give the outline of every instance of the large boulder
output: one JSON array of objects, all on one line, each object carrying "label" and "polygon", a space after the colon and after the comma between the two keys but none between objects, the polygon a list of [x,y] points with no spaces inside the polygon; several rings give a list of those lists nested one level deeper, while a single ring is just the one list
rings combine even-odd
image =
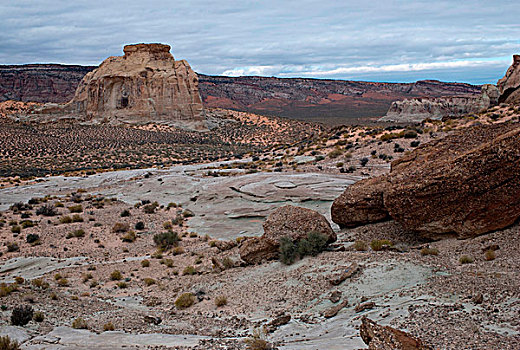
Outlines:
[{"label": "large boulder", "polygon": [[[382,218],[385,208],[392,218],[401,223],[405,229],[421,233],[426,238],[435,239],[447,233],[454,233],[460,238],[470,237],[500,229],[513,224],[520,216],[520,123],[502,123],[491,125],[479,125],[461,130],[444,138],[421,146],[402,158],[393,162],[390,174],[361,182],[357,186],[347,190],[336,202],[332,209],[334,221],[343,226],[350,226],[378,221]],[[368,216],[373,210],[382,216]],[[383,197],[382,206],[380,198],[381,191]],[[367,219],[359,221],[359,217]]]},{"label": "large boulder", "polygon": [[99,67],[85,75],[77,88],[73,99],[65,105],[47,105],[36,111],[36,117],[50,119],[64,117],[96,122],[125,123],[162,123],[197,130],[206,130],[205,116],[198,88],[198,77],[185,60],[175,60],[170,51],[170,46],[161,44],[136,44],[124,46],[124,56],[110,57],[103,61]]},{"label": "large boulder", "polygon": [[368,350],[431,350],[432,348],[422,343],[422,341],[411,336],[404,332],[389,326],[382,326],[367,318],[365,317],[361,318],[360,334],[361,338],[368,346]]},{"label": "large boulder", "polygon": [[387,184],[383,175],[382,177],[372,178],[362,180],[348,187],[333,203],[331,209],[332,220],[341,227],[353,227],[366,224],[385,220],[389,218],[388,210],[384,207],[383,196],[383,192]]},{"label": "large boulder", "polygon": [[513,55],[513,64],[509,68],[506,73],[504,77],[498,81],[497,86],[500,93],[499,102],[502,103],[502,102],[512,104],[520,104],[520,55]]},{"label": "large boulder", "polygon": [[308,233],[313,232],[318,232],[328,237],[328,243],[334,242],[337,238],[329,223],[325,217],[319,213],[310,209],[286,205],[277,209],[269,215],[263,225],[264,233],[262,238],[268,241],[272,244],[278,244],[280,239],[285,236],[289,236],[293,241],[297,241],[303,238],[306,238]]},{"label": "large boulder", "polygon": [[318,232],[328,237],[328,243],[334,242],[337,238],[329,223],[325,217],[317,212],[309,209],[287,205],[279,208],[269,215],[264,224],[264,234],[260,237],[254,237],[246,239],[240,247],[240,258],[249,264],[258,264],[265,260],[270,260],[278,258],[279,254],[280,239],[285,236],[291,237],[294,242],[307,237],[308,232]]}]

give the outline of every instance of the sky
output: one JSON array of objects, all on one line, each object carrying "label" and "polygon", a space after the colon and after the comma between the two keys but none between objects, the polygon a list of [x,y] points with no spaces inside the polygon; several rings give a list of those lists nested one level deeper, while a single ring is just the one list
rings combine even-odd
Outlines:
[{"label": "sky", "polygon": [[183,1],[131,0],[120,1],[78,0],[0,0],[0,64],[52,63],[98,65],[107,57],[122,55],[122,45],[143,42],[157,42],[169,44],[176,59],[186,59],[197,73],[236,76],[250,75],[404,82],[428,79],[474,83],[496,83],[512,62],[512,55],[520,52],[520,6],[517,1],[501,0],[490,1],[444,0],[413,1],[397,0],[358,1],[348,0],[337,1],[279,0],[250,1],[244,0]]}]

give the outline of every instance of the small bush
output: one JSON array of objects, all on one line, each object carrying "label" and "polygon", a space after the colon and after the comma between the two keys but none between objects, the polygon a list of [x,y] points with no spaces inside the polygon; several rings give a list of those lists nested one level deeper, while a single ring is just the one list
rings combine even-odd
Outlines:
[{"label": "small bush", "polygon": [[217,296],[215,299],[215,304],[218,308],[219,307],[227,305],[227,297],[222,295],[221,296]]},{"label": "small bush", "polygon": [[86,321],[86,320],[82,319],[84,318],[78,317],[73,321],[71,326],[75,329],[88,329],[88,325]]},{"label": "small bush", "polygon": [[156,280],[152,278],[144,278],[143,281],[144,282],[146,286],[150,286],[156,284]]},{"label": "small bush", "polygon": [[135,241],[137,237],[134,231],[130,231],[122,237],[122,241],[125,242],[130,243],[135,242]]},{"label": "small bush", "polygon": [[110,275],[110,279],[114,281],[119,280],[121,280],[123,278],[122,273],[118,270],[114,270]]},{"label": "small bush", "polygon": [[6,244],[8,253],[9,252],[16,252],[20,250],[18,244],[15,242],[9,242],[7,243]]},{"label": "small bush", "polygon": [[16,276],[15,279],[15,283],[19,285],[23,284],[25,282],[24,278],[20,276]]},{"label": "small bush", "polygon": [[122,217],[129,217],[131,214],[129,210],[123,210],[120,215]]},{"label": "small bush", "polygon": [[487,261],[491,261],[495,259],[496,257],[495,251],[491,249],[487,250],[486,250],[485,254],[485,258]]},{"label": "small bush", "polygon": [[72,218],[70,216],[66,215],[67,216],[62,216],[59,220],[61,224],[67,224],[72,223]]},{"label": "small bush", "polygon": [[382,240],[372,240],[370,244],[372,250],[377,251],[381,251],[385,246],[389,246],[389,247],[393,245],[391,241],[384,239]]},{"label": "small bush", "polygon": [[169,249],[170,247],[177,246],[179,241],[181,240],[177,233],[170,230],[171,231],[164,232],[154,235],[153,239],[155,244],[159,247],[163,249]]},{"label": "small bush", "polygon": [[462,264],[467,264],[475,262],[473,261],[475,260],[471,257],[466,255],[464,255],[460,257],[459,262]]},{"label": "small bush", "polygon": [[0,349],[3,350],[20,350],[20,347],[18,342],[13,340],[11,340],[9,336],[1,336],[0,339]]},{"label": "small bush", "polygon": [[417,138],[418,135],[416,131],[412,130],[407,130],[408,131],[405,131],[403,136],[405,136],[403,137],[409,139],[413,138]]},{"label": "small bush", "polygon": [[225,257],[222,261],[223,266],[227,269],[234,267],[234,261],[229,257]]},{"label": "small bush", "polygon": [[162,264],[163,264],[168,267],[171,268],[174,266],[174,263],[172,259],[163,259],[159,262]]},{"label": "small bush", "polygon": [[195,300],[195,296],[191,293],[184,293],[177,298],[174,303],[175,305],[178,309],[184,309],[188,308],[194,304]]},{"label": "small bush", "polygon": [[75,205],[68,207],[68,208],[71,213],[79,213],[83,212],[83,209],[82,205],[78,204],[79,205]]},{"label": "small bush", "polygon": [[369,161],[369,159],[365,157],[360,160],[360,164],[363,168]]},{"label": "small bush", "polygon": [[42,289],[48,289],[49,287],[49,283],[40,278],[38,278],[33,280],[32,279],[31,283],[34,287]]},{"label": "small bush", "polygon": [[11,232],[17,234],[21,233],[21,228],[22,230],[21,226],[17,225],[16,226],[12,226],[11,228]]},{"label": "small bush", "polygon": [[65,278],[61,278],[57,280],[57,282],[58,286],[63,287],[65,287],[69,285],[69,281]]},{"label": "small bush", "polygon": [[115,329],[114,325],[110,322],[109,322],[105,324],[104,323],[103,330],[106,331],[114,331]]},{"label": "small bush", "polygon": [[182,216],[185,218],[193,217],[195,215],[191,210],[187,209],[183,211]]},{"label": "small bush", "polygon": [[39,215],[51,217],[56,215],[58,214],[54,206],[50,205],[43,205],[36,210],[36,214]]},{"label": "small bush", "polygon": [[163,223],[163,228],[167,230],[171,230],[173,227],[172,223],[168,221],[167,221]]},{"label": "small bush", "polygon": [[193,275],[197,274],[197,270],[192,266],[187,266],[183,271],[183,275]]},{"label": "small bush", "polygon": [[128,287],[126,282],[122,281],[122,282],[117,283],[117,285],[120,289],[124,289]]},{"label": "small bush", "polygon": [[30,220],[24,220],[20,222],[20,224],[23,229],[31,227],[34,227],[34,222]]},{"label": "small bush", "polygon": [[45,317],[44,318],[44,313],[40,311],[36,311],[33,316],[33,320],[38,323],[43,322],[43,321]]},{"label": "small bush", "polygon": [[151,214],[155,213],[157,207],[159,207],[159,206],[158,202],[153,202],[155,203],[148,204],[143,207],[143,211],[147,214]]},{"label": "small bush", "polygon": [[431,255],[438,255],[439,253],[438,249],[434,248],[428,248],[424,247],[426,248],[422,248],[420,252],[422,256]]},{"label": "small bush", "polygon": [[150,261],[146,259],[141,261],[141,266],[144,267],[149,267],[150,265]]},{"label": "small bush", "polygon": [[11,324],[15,326],[24,326],[32,320],[33,316],[33,310],[31,306],[29,305],[22,305],[24,306],[15,307],[12,312],[11,319]]},{"label": "small bush", "polygon": [[112,228],[112,232],[115,233],[123,233],[128,231],[129,229],[129,225],[125,223],[122,223],[118,222],[117,224],[116,222]]},{"label": "small bush", "polygon": [[288,265],[292,264],[296,259],[298,254],[298,250],[296,245],[294,243],[290,237],[286,236],[285,236],[280,239],[280,245],[279,249],[280,255],[280,261],[285,264]]},{"label": "small bush", "polygon": [[353,248],[357,251],[364,251],[368,250],[368,246],[366,242],[361,240],[358,240],[354,242]]},{"label": "small bush", "polygon": [[135,224],[135,229],[138,230],[143,230],[145,227],[144,222],[140,221]]},{"label": "small bush", "polygon": [[81,238],[85,236],[85,231],[82,229],[78,229],[71,232],[68,234],[67,234],[66,238],[73,238],[73,237],[77,238]]},{"label": "small bush", "polygon": [[78,214],[74,214],[72,217],[72,222],[76,222],[75,223],[79,222],[83,222],[85,220]]}]

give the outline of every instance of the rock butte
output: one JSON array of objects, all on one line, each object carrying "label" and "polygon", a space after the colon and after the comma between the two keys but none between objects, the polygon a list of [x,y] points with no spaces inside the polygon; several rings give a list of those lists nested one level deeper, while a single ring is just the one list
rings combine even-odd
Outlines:
[{"label": "rock butte", "polygon": [[124,46],[124,56],[110,57],[103,61],[99,67],[85,75],[78,87],[72,100],[64,105],[48,104],[35,112],[40,117],[46,116],[51,119],[67,117],[96,122],[109,122],[114,124],[127,123],[162,123],[188,129],[206,130],[205,115],[198,89],[198,77],[185,60],[176,61],[170,51],[170,46],[161,44],[137,44]]}]

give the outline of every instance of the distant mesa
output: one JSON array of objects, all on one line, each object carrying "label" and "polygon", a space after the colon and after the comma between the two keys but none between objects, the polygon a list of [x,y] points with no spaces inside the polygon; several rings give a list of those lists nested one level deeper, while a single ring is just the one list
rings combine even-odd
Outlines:
[{"label": "distant mesa", "polygon": [[65,104],[47,104],[36,110],[31,119],[55,120],[65,118],[75,118],[91,123],[108,122],[114,124],[131,123],[162,123],[174,126],[196,130],[206,130],[205,115],[198,88],[198,77],[185,60],[176,61],[170,51],[170,46],[162,44],[146,44],[124,45],[124,56],[110,57],[103,61],[98,68],[86,74],[80,83],[71,101]]}]

